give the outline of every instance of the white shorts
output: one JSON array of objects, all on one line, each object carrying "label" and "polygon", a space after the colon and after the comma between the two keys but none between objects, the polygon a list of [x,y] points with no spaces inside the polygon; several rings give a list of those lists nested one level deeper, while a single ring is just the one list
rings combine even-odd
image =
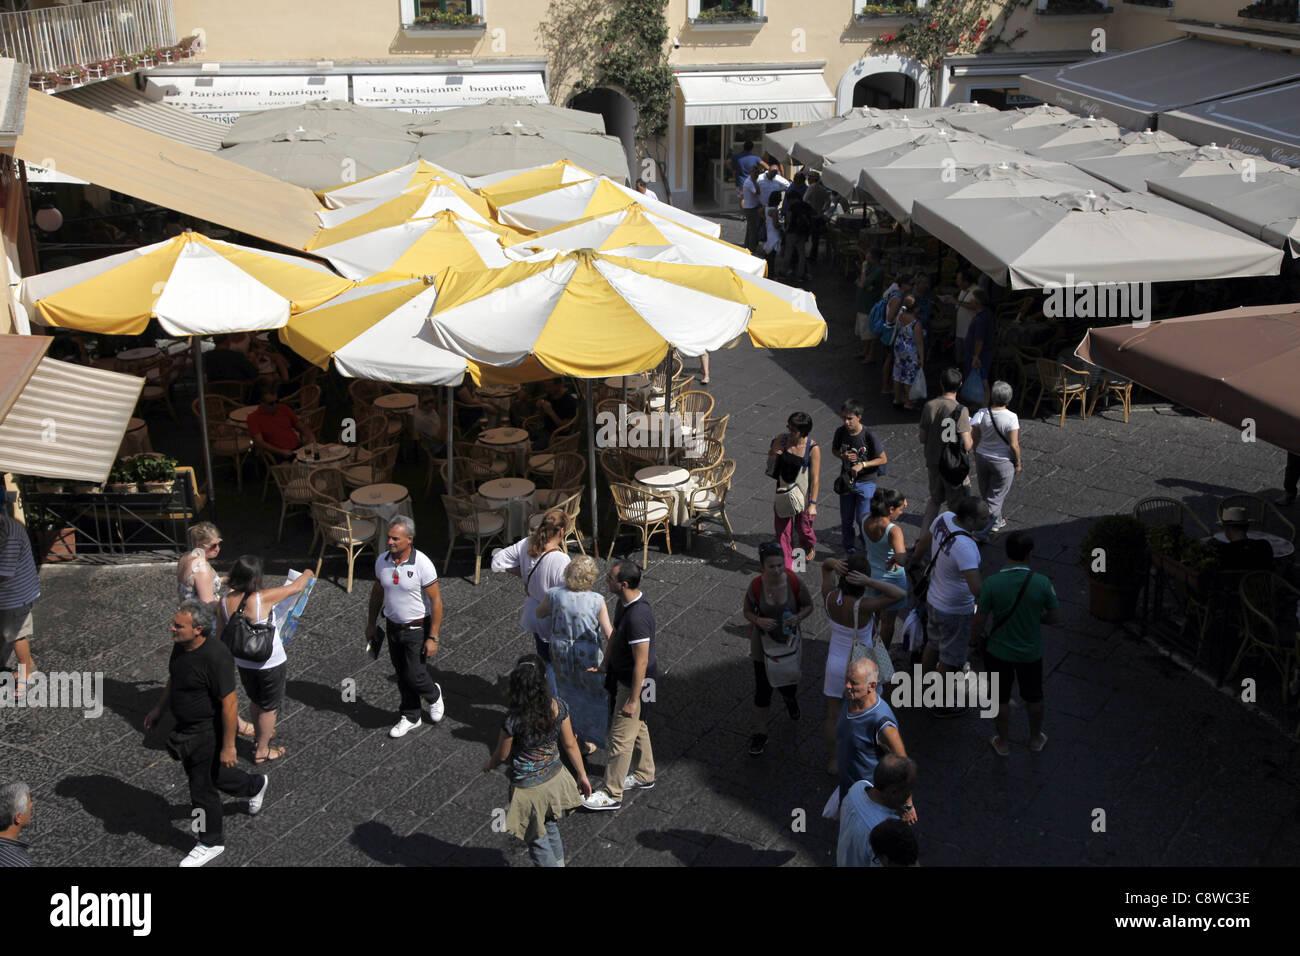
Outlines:
[{"label": "white shorts", "polygon": [[[843,699],[847,669],[852,650],[852,635],[840,636],[832,632],[825,670],[823,690],[824,697]],[[873,641],[871,624],[869,618],[865,625],[860,624],[857,638],[858,642],[870,647]]]}]

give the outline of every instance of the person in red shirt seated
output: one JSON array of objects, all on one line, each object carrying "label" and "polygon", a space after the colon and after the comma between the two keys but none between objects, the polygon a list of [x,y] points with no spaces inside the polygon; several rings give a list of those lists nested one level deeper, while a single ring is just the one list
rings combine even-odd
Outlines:
[{"label": "person in red shirt seated", "polygon": [[309,427],[303,423],[289,406],[278,402],[274,387],[263,387],[260,393],[259,407],[249,415],[247,421],[248,430],[256,447],[278,458],[288,459],[293,457],[297,449],[305,443],[314,442],[315,438]]}]

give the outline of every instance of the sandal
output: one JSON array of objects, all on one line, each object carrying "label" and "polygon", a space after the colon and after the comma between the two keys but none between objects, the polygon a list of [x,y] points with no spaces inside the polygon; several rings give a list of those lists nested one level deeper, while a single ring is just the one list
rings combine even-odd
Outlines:
[{"label": "sandal", "polygon": [[30,671],[25,679],[16,679],[14,698],[16,702],[25,698],[28,686],[34,677],[39,675],[43,672],[37,671]]},{"label": "sandal", "polygon": [[[252,722],[240,720],[240,724],[237,730],[237,736],[242,738],[251,739],[255,738],[256,729]],[[247,726],[247,730],[243,729]]]},{"label": "sandal", "polygon": [[254,759],[254,763],[260,765],[260,764],[280,759],[285,756],[286,750],[285,746],[269,747],[266,755],[259,757],[255,755]]},{"label": "sandal", "polygon": [[[1002,741],[1000,737],[996,735],[990,739],[990,744],[996,753],[1000,756],[1005,757],[1009,756],[1010,748],[1008,741]],[[1001,746],[999,748],[999,741],[1001,741]]]},{"label": "sandal", "polygon": [[1029,749],[1033,752],[1041,752],[1044,748],[1047,741],[1047,736],[1044,732],[1040,732],[1036,738],[1029,743]]}]

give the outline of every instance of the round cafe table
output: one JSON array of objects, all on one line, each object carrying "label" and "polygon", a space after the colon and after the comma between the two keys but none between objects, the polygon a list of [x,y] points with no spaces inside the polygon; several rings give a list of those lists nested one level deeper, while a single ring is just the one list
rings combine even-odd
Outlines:
[{"label": "round cafe table", "polygon": [[497,385],[480,386],[475,391],[475,396],[494,406],[503,416],[508,413],[514,397],[518,395],[522,388],[520,385],[503,384]]},{"label": "round cafe table", "polygon": [[523,537],[527,532],[527,526],[532,500],[536,490],[535,484],[527,479],[519,478],[499,478],[484,483],[478,487],[478,495],[490,507],[507,507],[508,535],[513,540]]},{"label": "round cafe table", "polygon": [[523,473],[525,458],[531,448],[529,433],[524,429],[507,426],[484,430],[477,438],[476,443],[504,451],[512,452],[516,472]]},{"label": "round cafe table", "polygon": [[386,413],[408,413],[414,410],[418,404],[417,396],[410,393],[399,392],[380,395],[371,404]]},{"label": "round cafe table", "polygon": [[[303,446],[297,450],[295,457],[295,471],[300,474],[309,474],[314,468],[338,464],[349,457],[350,450],[347,446],[340,444],[323,444],[316,443]],[[314,452],[319,452],[319,459],[315,456]]]},{"label": "round cafe table", "polygon": [[348,504],[357,507],[365,512],[379,516],[384,520],[376,523],[376,535],[375,546],[378,553],[385,549],[388,522],[400,514],[411,515],[411,501],[408,489],[402,485],[394,483],[381,483],[359,487],[351,493]]},{"label": "round cafe table", "polygon": [[248,419],[252,412],[258,409],[259,405],[250,405],[234,409],[228,414],[228,420],[238,425],[246,427]]},{"label": "round cafe table", "polygon": [[[1264,532],[1251,530],[1247,532],[1247,538],[1255,540],[1267,540],[1273,550],[1274,560],[1288,557],[1294,554],[1295,548],[1291,542],[1279,536]],[[1213,535],[1214,540],[1223,543],[1227,543],[1226,533],[1221,531]]]},{"label": "round cafe table", "polygon": [[679,525],[686,523],[688,495],[695,487],[691,474],[687,469],[672,465],[654,465],[639,469],[634,474],[634,478],[638,483],[653,489],[661,494],[665,493],[671,496],[673,500],[672,514],[670,518],[670,524]]},{"label": "round cafe table", "polygon": [[116,354],[116,358],[125,363],[132,363],[144,361],[154,357],[160,354],[160,350],[155,347],[141,347],[122,351]]}]

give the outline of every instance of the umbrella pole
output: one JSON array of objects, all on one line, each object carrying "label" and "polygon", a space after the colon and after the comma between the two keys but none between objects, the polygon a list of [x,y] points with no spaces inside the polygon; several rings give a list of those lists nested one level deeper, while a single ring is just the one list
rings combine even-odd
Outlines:
[{"label": "umbrella pole", "polygon": [[445,490],[448,495],[454,496],[454,463],[453,450],[454,438],[455,386],[448,386],[447,391],[447,419],[445,431],[446,439],[447,486]]},{"label": "umbrella pole", "polygon": [[200,410],[201,437],[203,448],[203,454],[208,486],[208,500],[213,521],[217,518],[215,485],[211,457],[205,393],[205,375],[202,358],[201,340],[196,336],[190,336],[191,344],[196,373],[197,393]]},{"label": "umbrella pole", "polygon": [[[589,499],[592,529],[592,538],[593,550],[598,558],[599,552],[596,474],[595,429],[592,398],[594,387],[594,380],[588,380],[586,394],[586,412],[588,423],[589,487]],[[579,530],[575,528],[575,532],[581,534]]]},{"label": "umbrella pole", "polygon": [[[670,347],[665,362],[665,392],[664,415],[661,425],[661,436],[667,428],[667,433],[671,435],[671,426],[667,423],[671,422],[672,408],[673,377],[672,370],[672,361],[674,350]],[[663,448],[663,460],[666,465],[670,460],[670,449],[671,441],[665,441]]]}]

